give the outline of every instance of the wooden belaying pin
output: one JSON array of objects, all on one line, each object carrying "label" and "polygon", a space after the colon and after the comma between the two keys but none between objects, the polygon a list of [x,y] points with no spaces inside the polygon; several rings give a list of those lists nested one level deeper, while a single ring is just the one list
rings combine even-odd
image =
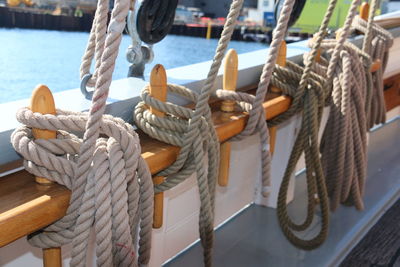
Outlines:
[{"label": "wooden belaying pin", "polygon": [[[150,95],[154,98],[159,100],[165,102],[167,98],[167,80],[166,73],[164,68],[161,64],[157,64],[157,65],[153,67],[150,77]],[[153,228],[157,229],[162,227],[163,222],[163,205],[164,195],[161,191],[161,193],[156,193],[154,197],[154,205],[153,224]],[[153,182],[155,185],[160,184],[165,181],[163,176],[153,176]],[[155,115],[159,117],[164,117],[165,115],[164,113],[154,108],[150,107],[150,111]]]},{"label": "wooden belaying pin", "polygon": [[360,11],[359,14],[360,18],[361,18],[366,21],[368,20],[369,12],[369,3],[367,2],[363,2],[360,7]]},{"label": "wooden belaying pin", "polygon": [[[282,41],[281,45],[279,50],[277,59],[276,64],[282,67],[285,67],[286,65],[287,46],[285,41]],[[276,126],[269,128],[270,140],[270,153],[273,154],[276,140],[276,136],[277,128]],[[270,89],[272,93],[277,93],[281,94],[282,92],[283,91],[279,88],[272,86]]]},{"label": "wooden belaying pin", "polygon": [[61,249],[60,247],[55,247],[57,248],[51,248],[43,249],[43,266],[46,267],[60,267],[62,266]]},{"label": "wooden belaying pin", "polygon": [[[317,51],[315,58],[315,62],[320,62],[321,54],[321,48],[318,48]],[[310,40],[309,38],[308,46],[311,47],[312,47],[312,44],[316,41],[317,35],[314,35]]]},{"label": "wooden belaying pin", "polygon": [[[366,21],[368,21],[369,14],[370,8],[369,3],[367,2],[363,2],[360,7],[360,12],[359,14],[360,18]],[[382,64],[380,59],[377,59],[371,64],[370,68],[370,72],[376,72],[381,67],[381,63]]]},{"label": "wooden belaying pin", "polygon": [[[223,80],[223,89],[226,90],[235,91],[236,89],[238,73],[238,55],[234,49],[230,49],[227,53],[225,57],[224,71]],[[220,145],[220,161],[219,170],[218,185],[224,187],[228,185],[229,176],[230,158],[231,146],[230,142],[226,141]],[[234,111],[235,101],[223,100],[221,106],[221,111],[229,113]]]},{"label": "wooden belaying pin", "polygon": [[[43,114],[51,114],[56,115],[56,110],[53,96],[51,92],[47,86],[43,85],[38,85],[33,91],[31,99],[30,108],[32,112],[37,112]],[[56,138],[56,131],[52,131],[43,129],[38,129],[32,128],[33,137],[36,139],[51,139]],[[41,177],[35,177],[36,182],[40,184],[52,184],[53,182],[45,178]]]},{"label": "wooden belaying pin", "polygon": [[[54,99],[52,94],[48,87],[44,85],[38,85],[33,91],[31,99],[30,108],[32,112],[37,112],[43,114],[51,114],[55,115],[56,111]],[[62,266],[61,254],[61,250],[60,246],[55,248],[48,248],[42,250],[43,254],[43,261],[44,267],[58,267]],[[56,138],[56,131],[47,130],[43,129],[39,129],[33,128],[32,131],[34,139],[51,139]],[[53,182],[43,177],[35,177],[35,181],[40,184],[45,185],[49,185],[53,183]]]},{"label": "wooden belaying pin", "polygon": [[[285,41],[282,41],[282,42],[279,49],[277,58],[276,63],[278,65],[285,68],[286,64],[287,46]],[[282,90],[279,88],[272,86],[270,89],[271,92],[276,93],[282,93]]]}]

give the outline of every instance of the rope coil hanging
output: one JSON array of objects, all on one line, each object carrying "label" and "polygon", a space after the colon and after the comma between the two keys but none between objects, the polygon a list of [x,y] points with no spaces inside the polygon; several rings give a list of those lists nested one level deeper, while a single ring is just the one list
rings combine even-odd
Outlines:
[{"label": "rope coil hanging", "polygon": [[[283,92],[287,91],[293,97],[293,101],[288,111],[277,117],[269,123],[274,125],[278,124],[288,119],[300,111],[302,115],[302,120],[300,129],[298,133],[283,177],[278,196],[278,202],[277,213],[279,223],[284,234],[291,243],[299,248],[308,250],[317,248],[324,242],[327,236],[329,223],[329,214],[328,199],[326,187],[318,150],[318,132],[321,120],[323,110],[329,90],[325,85],[325,80],[313,72],[313,65],[320,47],[322,41],[326,34],[329,21],[332,15],[337,2],[336,0],[330,0],[328,7],[315,41],[309,54],[304,69],[292,63],[288,64],[286,69],[279,67],[276,68],[275,76],[272,81],[275,86],[282,88]],[[287,194],[291,176],[294,171],[298,160],[304,151],[306,166],[307,192],[307,211],[306,218],[300,223],[293,221],[288,214],[287,205]],[[309,239],[301,239],[296,232],[301,232],[306,230],[310,227],[314,220],[316,196],[318,199],[321,215],[321,227],[318,233]]]},{"label": "rope coil hanging", "polygon": [[[110,266],[114,265],[133,266],[144,265],[149,263],[153,213],[153,186],[150,173],[141,153],[138,137],[131,126],[120,119],[107,115],[103,115],[120,42],[130,4],[130,0],[118,0],[115,4],[106,35],[102,35],[104,29],[100,30],[102,25],[101,19],[107,11],[108,1],[99,1],[95,19],[89,39],[89,47],[96,39],[97,54],[100,61],[95,63],[99,65],[92,103],[89,113],[76,113],[58,110],[56,115],[34,113],[25,107],[17,113],[17,120],[26,125],[19,128],[13,133],[11,141],[16,151],[24,157],[24,164],[27,170],[38,176],[45,177],[71,188],[72,194],[66,216],[41,231],[30,236],[29,243],[43,248],[60,246],[72,242],[72,253],[71,266],[85,266],[90,232],[93,226],[96,232],[96,253],[98,266]],[[57,131],[57,138],[47,140],[41,139],[33,140],[30,127]],[[82,140],[70,131],[84,133]],[[99,138],[100,134],[108,136]]]},{"label": "rope coil hanging", "polygon": [[283,42],[286,35],[287,28],[295,1],[293,0],[285,0],[283,4],[277,25],[273,32],[273,38],[268,51],[267,61],[264,65],[257,88],[255,96],[242,92],[237,92],[220,89],[216,91],[216,96],[223,100],[236,101],[242,110],[249,113],[249,118],[245,128],[242,132],[231,139],[231,141],[239,141],[247,137],[258,133],[260,135],[261,147],[262,171],[261,169],[262,178],[261,182],[262,186],[261,192],[264,197],[268,197],[268,188],[270,185],[270,169],[271,159],[269,143],[269,137],[267,123],[265,117],[265,113],[262,104],[264,102],[268,89],[268,88],[282,42]]},{"label": "rope coil hanging", "polygon": [[372,90],[370,99],[367,122],[368,129],[372,128],[374,125],[384,123],[386,120],[386,107],[383,92],[383,76],[388,60],[389,50],[393,43],[394,38],[391,33],[374,23],[374,18],[378,5],[379,1],[373,0],[371,2],[372,9],[369,12],[368,21],[358,16],[353,20],[353,29],[357,30],[365,34],[363,44],[362,51],[370,55],[373,62],[377,62],[380,63],[380,67],[371,73],[367,73],[371,82]]},{"label": "rope coil hanging", "polygon": [[[370,57],[353,44],[347,42],[342,45],[339,60],[334,73],[329,116],[322,136],[320,150],[322,163],[328,191],[330,198],[331,209],[335,211],[340,203],[350,204],[354,204],[358,210],[363,210],[363,202],[362,198],[366,175],[367,154],[366,143],[367,123],[366,118],[367,90],[368,90],[366,73],[368,73],[371,63]],[[323,42],[322,47],[327,51],[326,55],[331,55],[336,45],[336,40],[327,40]],[[329,65],[321,62],[315,66],[321,72],[326,73]]]},{"label": "rope coil hanging", "polygon": [[[321,121],[323,108],[330,100],[331,84],[333,80],[332,75],[338,63],[340,55],[338,54],[342,47],[348,32],[357,7],[357,1],[353,1],[349,11],[343,31],[345,32],[335,47],[332,57],[327,65],[327,74],[315,69],[314,62],[326,34],[329,21],[336,5],[337,1],[331,0],[329,4],[324,18],[311,50],[306,57],[304,70],[292,63],[286,68],[276,67],[272,82],[275,86],[280,87],[293,97],[293,102],[288,111],[269,122],[274,125],[286,120],[299,112],[302,114],[302,122],[300,130],[296,138],[281,185],[278,197],[278,217],[282,230],[290,242],[299,248],[308,250],[317,248],[325,241],[328,232],[329,216],[328,196],[325,181],[325,176],[323,170],[318,147],[318,133]],[[294,171],[298,160],[304,151],[306,166],[307,192],[308,197],[307,212],[305,219],[299,223],[293,221],[290,217],[287,210],[287,193],[291,175]],[[297,235],[310,227],[314,219],[316,196],[319,203],[321,215],[321,227],[319,232],[310,239],[302,239]]]},{"label": "rope coil hanging", "polygon": [[[201,204],[199,218],[199,228],[201,243],[203,247],[204,260],[205,266],[211,266],[212,262],[213,231],[214,225],[214,205],[216,182],[218,176],[219,156],[219,142],[211,118],[211,113],[208,103],[224,54],[232,34],[244,0],[233,0],[216,51],[215,55],[204,85],[198,95],[189,89],[179,85],[169,84],[168,91],[183,97],[195,104],[195,109],[186,108],[170,103],[165,103],[151,97],[147,87],[142,92],[142,102],[137,105],[134,112],[134,119],[137,125],[145,132],[152,137],[164,142],[180,146],[181,150],[175,162],[166,169],[157,174],[157,176],[166,176],[165,181],[155,186],[155,192],[161,192],[169,189],[188,178],[192,173],[196,171]],[[148,105],[166,114],[163,118],[158,117],[147,110]],[[208,160],[204,161],[206,155]]]},{"label": "rope coil hanging", "polygon": [[[281,88],[284,94],[294,96],[291,106],[288,111],[275,118],[268,123],[271,125],[276,125],[288,119],[299,112],[302,114],[301,121],[301,126],[297,135],[282,181],[278,197],[278,218],[282,229],[288,240],[298,247],[305,249],[313,249],[317,247],[325,240],[328,230],[329,215],[328,200],[318,150],[318,130],[321,122],[322,112],[329,92],[326,87],[323,87],[324,77],[318,75],[310,71],[307,81],[307,87],[300,87],[301,79],[305,70],[292,62],[288,61],[286,67],[276,67],[272,81],[273,85]],[[307,213],[306,217],[302,223],[296,223],[290,219],[287,209],[287,193],[289,186],[291,176],[294,171],[298,161],[303,152],[305,156],[307,184]],[[319,234],[308,240],[304,240],[298,237],[293,231],[306,231],[311,225],[314,218],[316,203],[314,202],[318,196],[321,213],[322,225]]]}]

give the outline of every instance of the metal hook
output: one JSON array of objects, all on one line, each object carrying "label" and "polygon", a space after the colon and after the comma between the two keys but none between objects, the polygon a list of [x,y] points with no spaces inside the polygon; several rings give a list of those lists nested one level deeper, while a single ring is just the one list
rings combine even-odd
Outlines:
[{"label": "metal hook", "polygon": [[91,100],[92,100],[93,95],[94,91],[88,91],[86,86],[89,80],[92,76],[92,74],[88,73],[83,76],[80,87],[81,92],[85,97],[86,99]]}]

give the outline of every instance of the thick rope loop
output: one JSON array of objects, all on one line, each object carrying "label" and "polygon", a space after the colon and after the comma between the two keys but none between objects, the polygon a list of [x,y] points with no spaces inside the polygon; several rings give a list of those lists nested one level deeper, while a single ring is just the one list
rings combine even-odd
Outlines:
[{"label": "thick rope loop", "polygon": [[[88,238],[88,231],[93,223],[96,231],[97,261],[98,266],[109,266],[113,264],[133,265],[146,264],[149,259],[152,226],[153,200],[153,183],[147,166],[140,155],[140,146],[137,135],[131,125],[127,124],[122,120],[108,115],[104,115],[100,127],[100,132],[109,137],[98,139],[93,159],[93,165],[88,178],[84,195],[79,205],[90,211],[91,216],[85,219],[84,225],[77,224],[76,215],[70,214],[73,210],[69,208],[66,216],[54,224],[42,230],[40,234],[31,236],[29,242],[36,246],[44,248],[64,245],[78,238],[84,240]],[[79,153],[83,140],[68,132],[84,132],[88,118],[88,113],[75,113],[58,110],[56,115],[34,113],[26,107],[17,112],[17,119],[26,126],[19,127],[12,135],[11,141],[16,151],[24,157],[24,167],[35,176],[44,177],[63,185],[70,189],[74,188]],[[31,128],[45,129],[57,131],[57,139],[33,139]],[[139,260],[136,255],[137,230],[139,230]],[[76,263],[71,265],[84,265],[85,257],[85,252]],[[81,249],[87,251],[87,239]],[[84,227],[89,224],[89,228]]]},{"label": "thick rope loop", "polygon": [[389,50],[393,43],[394,38],[391,33],[381,27],[373,22],[373,17],[377,8],[377,1],[372,1],[372,7],[368,21],[363,20],[360,17],[356,17],[352,25],[354,30],[357,30],[365,34],[363,45],[363,51],[371,56],[372,60],[375,61],[379,60],[381,64],[380,68],[376,71],[372,73],[366,73],[368,81],[368,87],[370,88],[367,99],[368,101],[366,106],[367,110],[367,121],[368,129],[372,128],[374,125],[384,123],[386,120],[386,107],[383,92],[383,74],[386,68],[388,60]]},{"label": "thick rope loop", "polygon": [[[358,210],[363,209],[363,202],[362,197],[365,183],[367,158],[366,151],[366,127],[368,84],[367,73],[369,72],[371,60],[370,56],[357,47],[347,42],[346,42],[341,50],[334,74],[332,93],[332,100],[330,103],[330,111],[328,120],[322,136],[320,150],[322,155],[321,159],[330,200],[331,209],[334,210],[342,203],[348,205],[355,205]],[[325,40],[322,46],[327,50],[326,55],[330,57],[336,45],[334,40]],[[326,61],[315,66],[327,71],[328,65]]]},{"label": "thick rope loop", "polygon": [[[311,84],[313,74],[314,65],[317,53],[327,32],[328,24],[335,8],[337,0],[330,0],[328,7],[315,41],[305,63],[305,67],[303,71],[296,91],[294,91],[292,107],[283,115],[275,119],[276,124],[294,115],[301,109],[302,118],[301,127],[296,139],[281,185],[278,196],[278,207],[277,212],[280,225],[283,232],[290,242],[299,248],[308,250],[317,248],[325,241],[328,232],[329,218],[329,209],[327,192],[318,149],[318,133],[322,115],[323,107],[327,101],[325,96],[329,95],[333,70],[337,63],[339,55],[337,50],[335,50],[327,68],[327,77],[320,83],[322,79],[316,79],[317,84]],[[304,151],[306,166],[306,174],[308,194],[307,215],[304,221],[300,223],[294,222],[290,217],[287,210],[287,193],[289,186],[290,178],[295,169],[297,162]],[[313,221],[315,209],[315,198],[318,197],[321,214],[321,227],[319,232],[314,236],[309,239],[301,239],[295,232],[307,230],[311,225]],[[336,48],[343,44],[344,40],[347,36],[351,21],[355,14],[356,6],[359,3],[355,0],[353,2],[346,20],[344,31],[340,39],[340,44]]]},{"label": "thick rope loop", "polygon": [[[172,188],[187,179],[193,172],[197,172],[197,177],[200,194],[200,198],[202,202],[200,224],[200,234],[205,252],[205,257],[206,265],[210,265],[213,225],[213,196],[215,188],[216,178],[217,168],[212,162],[217,160],[218,155],[214,150],[217,144],[212,137],[211,133],[214,129],[213,124],[209,117],[204,116],[200,118],[200,121],[193,135],[186,135],[187,131],[193,121],[194,110],[170,103],[165,103],[151,97],[147,86],[142,93],[142,102],[137,105],[134,112],[135,123],[146,133],[157,140],[181,147],[181,150],[176,161],[169,167],[157,174],[157,176],[166,176],[165,180],[162,184],[155,185],[155,192],[161,192]],[[168,84],[168,90],[173,93],[176,94],[196,103],[198,96],[192,91],[184,87]],[[156,116],[149,111],[149,106],[165,113],[165,117],[161,118]],[[204,166],[208,166],[208,174],[204,173]],[[197,171],[202,165],[201,172]]]},{"label": "thick rope loop", "polygon": [[285,0],[282,7],[278,20],[277,25],[273,32],[273,38],[268,53],[267,61],[264,65],[260,78],[255,97],[247,96],[242,92],[227,92],[223,90],[217,90],[215,94],[221,99],[238,101],[243,110],[249,113],[249,117],[245,129],[239,134],[232,138],[232,141],[239,141],[249,136],[257,133],[260,135],[261,149],[261,160],[262,158],[261,171],[262,175],[261,180],[262,188],[261,192],[264,197],[268,197],[268,188],[270,185],[270,179],[271,157],[270,152],[268,127],[265,118],[265,112],[262,105],[265,99],[272,74],[281,44],[285,38],[288,24],[295,2],[294,0]]},{"label": "thick rope loop", "polygon": [[[56,247],[72,242],[71,266],[85,266],[90,232],[93,226],[96,232],[96,253],[98,266],[108,266],[117,265],[130,266],[147,265],[150,257],[154,191],[150,172],[141,155],[138,137],[133,128],[121,120],[108,115],[104,115],[106,102],[121,39],[131,1],[127,0],[117,0],[112,11],[110,22],[107,28],[108,8],[108,0],[99,0],[98,6],[82,67],[82,75],[89,73],[91,59],[96,55],[96,66],[92,81],[88,80],[88,85],[94,84],[92,105],[88,113],[75,113],[58,110],[56,115],[33,113],[28,109],[23,109],[16,115],[20,122],[26,125],[12,134],[12,143],[16,150],[24,156],[27,169],[36,175],[54,180],[67,186],[72,192],[66,216],[38,233],[30,236],[30,242],[36,246],[45,248]],[[32,140],[32,135],[27,127],[58,131],[57,140],[40,141]],[[82,140],[69,132],[83,133]]]},{"label": "thick rope loop", "polygon": [[[191,149],[195,140],[200,138],[204,143],[208,143],[211,137],[209,131],[213,124],[208,121],[206,117],[202,117],[196,134],[196,138],[190,137],[185,134],[191,122],[194,113],[193,109],[166,102],[162,102],[152,97],[149,93],[149,88],[147,87],[142,90],[142,101],[136,107],[134,113],[135,123],[146,133],[150,136],[160,141],[181,147],[183,151],[188,150],[185,160],[178,160],[168,168],[156,174],[160,176],[168,176],[168,178],[161,184],[155,186],[155,192],[161,192],[167,190],[178,184],[188,177],[185,175],[179,175],[180,172],[187,173],[184,169],[194,170],[193,165],[198,163],[193,162],[194,156]],[[168,84],[168,91],[177,95],[181,96],[194,103],[196,103],[198,97],[196,93],[182,86],[170,84]],[[154,108],[165,113],[165,117],[161,118],[151,113],[148,107]],[[185,145],[189,147],[187,150]]]},{"label": "thick rope loop", "polygon": [[[281,89],[283,93],[292,97],[292,104],[288,111],[272,119],[269,123],[271,125],[277,125],[287,120],[296,114],[301,114],[301,126],[293,147],[281,185],[278,198],[278,218],[282,229],[289,241],[298,247],[305,249],[313,249],[319,246],[325,239],[327,235],[329,213],[328,202],[321,165],[318,153],[318,131],[322,115],[323,108],[326,104],[329,94],[329,88],[323,87],[325,81],[323,77],[311,71],[308,76],[307,87],[302,89],[299,85],[303,76],[304,72],[303,68],[287,60],[286,67],[276,66],[271,80],[271,84]],[[305,154],[307,176],[307,215],[303,222],[298,223],[291,220],[286,207],[287,195],[291,176],[302,153]],[[304,231],[308,229],[313,221],[315,212],[315,201],[316,195],[319,199],[322,223],[320,232],[311,239],[307,240],[299,238],[293,231]]]},{"label": "thick rope loop", "polygon": [[[175,162],[166,169],[156,175],[165,177],[165,181],[155,187],[155,192],[166,191],[183,181],[196,171],[200,200],[199,229],[201,242],[203,249],[205,266],[212,266],[212,255],[214,219],[215,193],[219,162],[219,141],[211,117],[211,112],[207,102],[214,89],[214,84],[225,52],[234,30],[236,22],[243,4],[243,0],[233,0],[209,71],[205,82],[198,95],[194,95],[189,89],[175,85],[167,85],[170,91],[188,99],[196,105],[193,110],[184,108],[168,103],[163,103],[150,97],[146,88],[143,94],[143,102],[136,107],[134,114],[134,119],[138,126],[148,134],[153,137],[164,142],[177,145],[181,147],[179,154]],[[166,113],[165,117],[160,119],[149,113],[147,109],[148,105]]]}]

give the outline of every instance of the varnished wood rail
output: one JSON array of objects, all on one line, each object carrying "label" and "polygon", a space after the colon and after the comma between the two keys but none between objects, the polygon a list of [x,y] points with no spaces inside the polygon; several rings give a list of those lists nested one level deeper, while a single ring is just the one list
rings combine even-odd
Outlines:
[{"label": "varnished wood rail", "polygon": [[[44,186],[36,183],[33,176],[24,170],[0,178],[0,247],[4,246],[13,241],[36,231],[46,226],[63,217],[68,206],[70,195],[70,191],[63,186],[57,184],[53,184]],[[139,131],[142,148],[142,155],[148,164],[152,173],[155,174],[173,163],[179,151],[179,148],[152,139]],[[249,114],[237,111],[233,112],[227,121],[226,116],[219,109],[219,103],[216,102],[211,104],[213,112],[213,118],[220,141],[222,142],[239,133],[244,129]],[[270,119],[286,111],[290,105],[291,101],[289,97],[272,94],[268,94],[267,98],[263,105],[266,111],[266,118]],[[388,111],[400,104],[400,73],[385,80],[385,97]]]}]

